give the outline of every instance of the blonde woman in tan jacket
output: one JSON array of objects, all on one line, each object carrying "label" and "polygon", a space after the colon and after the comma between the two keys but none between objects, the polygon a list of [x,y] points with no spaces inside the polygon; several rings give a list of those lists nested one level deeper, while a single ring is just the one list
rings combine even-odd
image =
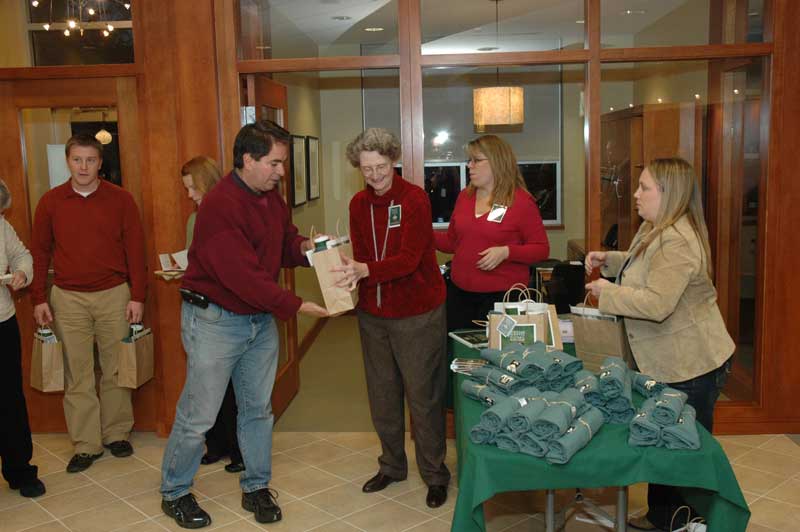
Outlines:
[{"label": "blonde woman in tan jacket", "polygon": [[22,387],[21,342],[12,294],[30,284],[33,276],[32,255],[17,236],[13,228],[3,215],[11,203],[11,193],[4,182],[0,179],[0,274],[3,278],[0,288],[0,428],[0,460],[2,464],[2,475],[12,489],[17,490],[25,497],[37,497],[45,493],[45,486],[38,478],[36,466],[29,464],[32,457],[32,442],[25,400]]},{"label": "blonde woman in tan jacket", "polygon": [[[654,159],[641,174],[635,197],[638,211],[644,221],[627,252],[589,252],[585,265],[588,272],[599,267],[603,276],[616,278],[616,284],[601,278],[585,285],[599,301],[599,310],[624,317],[625,327],[634,361],[640,371],[687,394],[688,402],[697,410],[697,419],[708,431],[712,430],[714,405],[727,378],[735,345],[727,331],[717,304],[717,295],[712,280],[712,268],[707,228],[704,219],[700,194],[692,167],[682,159]],[[646,517],[632,519],[628,524],[642,530],[662,529],[668,531],[673,512],[684,503],[673,487],[650,484],[648,492],[649,510]]]}]

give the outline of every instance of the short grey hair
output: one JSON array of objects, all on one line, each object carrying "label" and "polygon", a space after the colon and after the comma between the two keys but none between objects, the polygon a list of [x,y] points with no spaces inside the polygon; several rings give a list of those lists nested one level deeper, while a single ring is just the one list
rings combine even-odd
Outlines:
[{"label": "short grey hair", "polygon": [[399,160],[401,155],[401,144],[395,134],[388,130],[383,128],[368,128],[359,135],[351,142],[346,146],[346,156],[351,165],[357,169],[360,165],[360,153],[376,151],[381,155],[389,158],[393,163]]},{"label": "short grey hair", "polygon": [[11,206],[11,194],[5,182],[0,178],[0,214]]}]

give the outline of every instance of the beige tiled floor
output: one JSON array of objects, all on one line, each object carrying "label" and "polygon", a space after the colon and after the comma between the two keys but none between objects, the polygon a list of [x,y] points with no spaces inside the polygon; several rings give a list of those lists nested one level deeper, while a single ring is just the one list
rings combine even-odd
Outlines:
[{"label": "beige tiled floor", "polygon": [[[313,530],[317,532],[412,532],[449,532],[457,490],[455,477],[446,506],[433,510],[424,505],[426,491],[410,452],[410,478],[375,494],[363,494],[359,486],[374,473],[379,449],[375,433],[325,433],[275,432],[274,477],[272,485],[278,492],[285,519],[277,525],[261,526],[241,507],[238,476],[223,471],[224,463],[200,467],[194,490],[203,507],[213,516],[212,530],[231,532],[265,530],[287,532]],[[35,500],[24,499],[4,485],[0,490],[0,532],[95,532],[114,531],[145,532],[181,529],[161,513],[158,489],[160,456],[166,441],[148,433],[135,433],[132,439],[137,453],[122,460],[107,455],[82,474],[68,474],[63,471],[71,452],[66,434],[35,434],[34,462],[39,465],[48,490],[46,496]],[[800,520],[800,445],[784,434],[759,436],[724,436],[719,438],[729,457],[753,515],[748,532],[797,531]],[[505,493],[485,505],[488,532],[527,532],[544,530],[541,512],[544,505],[543,493]],[[570,532],[610,530],[584,521],[583,515],[570,514],[564,529]],[[646,486],[638,485],[630,489],[630,508],[633,513],[645,505]],[[587,494],[611,511],[615,496],[612,490],[595,490]],[[455,450],[449,441],[448,465],[455,472]],[[563,506],[572,498],[572,492],[559,492],[558,505]]]}]

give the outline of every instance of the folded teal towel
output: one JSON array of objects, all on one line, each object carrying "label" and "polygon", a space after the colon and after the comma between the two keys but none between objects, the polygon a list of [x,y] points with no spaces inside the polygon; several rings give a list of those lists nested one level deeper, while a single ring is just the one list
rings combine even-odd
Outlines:
[{"label": "folded teal towel", "polygon": [[583,369],[583,361],[565,352],[556,350],[551,352],[562,367],[564,375],[573,375]]},{"label": "folded teal towel", "polygon": [[523,432],[518,438],[520,452],[526,454],[538,457],[544,457],[548,451],[548,441],[536,438],[531,432]]},{"label": "folded teal towel", "polygon": [[605,403],[607,407],[610,412],[624,412],[632,409],[633,407],[631,399],[623,396],[619,396],[609,400]]},{"label": "folded teal towel", "polygon": [[631,398],[630,391],[632,386],[629,371],[623,360],[618,357],[607,357],[602,364],[599,379],[601,393],[608,399],[614,398],[626,394],[627,389],[627,397]]},{"label": "folded teal towel", "polygon": [[[535,398],[541,397],[543,392],[538,388],[534,386],[526,386],[513,393],[512,396],[518,399],[524,399],[529,400]],[[524,406],[524,402],[521,402],[521,405]]]},{"label": "folded teal towel", "polygon": [[478,423],[470,429],[469,437],[472,442],[476,444],[493,444],[495,440],[495,432],[487,428],[480,423]]},{"label": "folded teal towel", "polygon": [[483,403],[488,406],[492,406],[507,396],[494,387],[469,379],[465,379],[461,385],[462,392],[468,397]]},{"label": "folded teal towel", "polygon": [[605,403],[599,404],[592,405],[596,408],[601,411],[602,415],[603,413],[605,423],[610,423],[611,421],[611,414]]},{"label": "folded teal towel", "polygon": [[524,349],[525,346],[513,343],[501,350],[487,348],[480,350],[480,356],[495,366],[514,374],[522,379],[530,381],[536,380],[543,375],[542,369],[531,361],[523,357]]},{"label": "folded teal towel", "polygon": [[548,443],[548,451],[546,455],[546,459],[549,463],[562,464],[566,464],[577,452],[583,448],[602,427],[604,420],[603,414],[597,408],[592,407],[582,416],[576,419],[564,434],[557,439]]},{"label": "folded teal towel", "polygon": [[525,348],[521,355],[524,360],[536,366],[541,371],[544,378],[548,381],[552,381],[562,376],[564,367],[560,364],[560,360],[551,352],[546,352],[546,345],[541,342],[537,342]]},{"label": "folded teal towel", "polygon": [[568,374],[551,381],[547,381],[542,385],[545,389],[557,392],[561,392],[573,386],[574,386],[574,374]]},{"label": "folded teal towel", "polygon": [[656,404],[653,410],[653,420],[657,423],[663,426],[674,425],[680,416],[687,401],[687,396],[685,393],[675,389],[667,387],[656,397]]},{"label": "folded teal towel", "polygon": [[659,395],[667,385],[657,381],[648,376],[638,372],[631,372],[632,374],[633,388],[641,395],[647,398]]},{"label": "folded teal towel", "polygon": [[528,386],[528,383],[516,376],[503,370],[486,365],[487,366],[477,367],[470,371],[470,375],[473,379],[485,384],[492,384],[507,394],[511,394],[520,389]]},{"label": "folded teal towel", "polygon": [[519,453],[520,451],[520,445],[518,438],[516,434],[511,432],[502,432],[497,434],[495,440],[495,445],[500,449],[512,452]]},{"label": "folded teal towel", "polygon": [[521,407],[519,400],[513,396],[500,401],[480,414],[480,423],[486,428],[496,433],[503,429],[506,425],[508,420],[513,413]]},{"label": "folded teal towel", "polygon": [[579,408],[585,403],[583,396],[577,389],[569,388],[560,393],[556,401],[551,401],[549,406],[543,410],[538,419],[534,420],[530,430],[534,435],[540,439],[549,439],[564,434],[576,416]]},{"label": "folded teal towel", "polygon": [[700,448],[700,440],[697,428],[695,409],[686,404],[680,416],[675,425],[663,427],[661,434],[664,445],[669,449],[673,449],[696,450]]},{"label": "folded teal towel", "polygon": [[596,376],[587,370],[581,370],[575,374],[575,386],[584,396],[587,402],[595,406],[605,404],[605,399],[600,391],[600,387],[599,382]]},{"label": "folded teal towel", "polygon": [[652,415],[655,404],[655,398],[650,398],[643,403],[639,413],[636,414],[630,422],[628,443],[632,446],[656,446],[660,443],[662,431],[661,426],[653,420]]},{"label": "folded teal towel", "polygon": [[528,399],[526,404],[514,412],[508,419],[508,425],[509,429],[515,432],[526,432],[530,430],[531,425],[542,413],[549,403],[545,396],[536,398]]},{"label": "folded teal towel", "polygon": [[636,413],[635,409],[631,407],[628,410],[615,412],[609,412],[609,423],[614,424],[629,424],[632,419]]}]

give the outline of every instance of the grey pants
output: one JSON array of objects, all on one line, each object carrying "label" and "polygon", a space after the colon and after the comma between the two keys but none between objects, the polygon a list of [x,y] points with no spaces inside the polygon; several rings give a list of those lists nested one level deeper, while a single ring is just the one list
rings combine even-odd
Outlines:
[{"label": "grey pants", "polygon": [[405,394],[413,422],[416,458],[421,476],[427,485],[447,485],[451,476],[444,462],[446,453],[445,410],[446,379],[447,375],[445,312],[443,305],[427,313],[406,318],[381,318],[359,311],[358,317],[372,421],[382,444],[382,454],[379,458],[380,472],[395,479],[406,479],[408,467],[404,446],[405,429],[403,399]]}]

